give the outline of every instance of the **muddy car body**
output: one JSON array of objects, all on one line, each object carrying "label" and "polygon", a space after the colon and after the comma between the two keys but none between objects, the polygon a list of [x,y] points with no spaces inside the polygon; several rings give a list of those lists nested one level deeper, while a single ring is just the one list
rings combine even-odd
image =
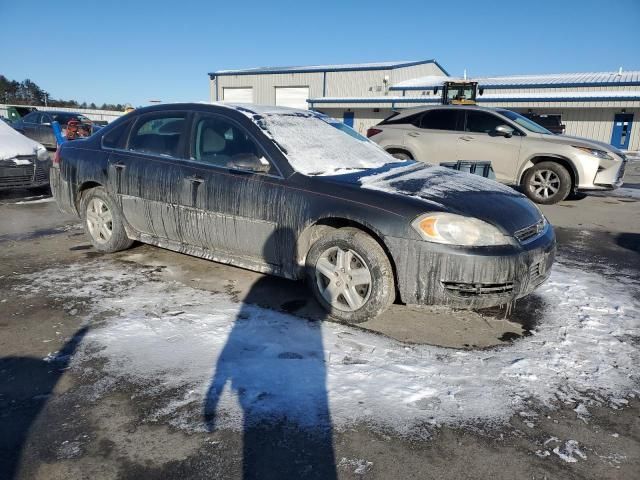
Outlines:
[{"label": "muddy car body", "polygon": [[52,189],[61,210],[81,216],[94,246],[107,252],[125,248],[136,240],[217,261],[293,279],[307,278],[316,297],[333,315],[347,321],[362,321],[381,312],[395,299],[405,303],[445,304],[460,307],[482,307],[505,304],[530,292],[547,278],[555,250],[555,234],[536,206],[520,194],[495,182],[442,168],[396,160],[363,137],[317,113],[272,107],[195,104],[172,104],[140,109],[119,119],[90,138],[66,143],[58,150],[52,171]]}]

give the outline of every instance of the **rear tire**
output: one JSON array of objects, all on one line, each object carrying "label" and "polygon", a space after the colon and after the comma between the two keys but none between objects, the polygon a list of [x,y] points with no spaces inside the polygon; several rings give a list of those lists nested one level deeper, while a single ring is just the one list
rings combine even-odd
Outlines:
[{"label": "rear tire", "polygon": [[124,218],[120,209],[112,197],[101,187],[96,187],[83,192],[80,203],[80,210],[82,217],[84,230],[94,247],[98,250],[107,253],[112,253],[127,249],[133,244],[133,240],[128,238],[124,227]]},{"label": "rear tire", "polygon": [[527,171],[523,179],[523,189],[525,194],[534,202],[540,204],[554,204],[566,199],[572,189],[572,181],[571,176],[565,167],[555,162],[549,161],[545,161],[537,164]]},{"label": "rear tire", "polygon": [[361,230],[349,227],[334,230],[313,244],[306,257],[307,280],[314,295],[323,308],[334,318],[352,324],[361,323],[377,316],[386,310],[395,298],[395,284],[391,264],[385,252],[378,242]]}]

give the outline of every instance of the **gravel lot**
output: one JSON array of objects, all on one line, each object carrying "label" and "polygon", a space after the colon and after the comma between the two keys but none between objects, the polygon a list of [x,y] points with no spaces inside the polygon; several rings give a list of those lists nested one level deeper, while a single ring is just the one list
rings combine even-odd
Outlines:
[{"label": "gravel lot", "polygon": [[640,387],[637,367],[640,355],[640,162],[629,165],[624,189],[542,208],[559,235],[558,262],[547,285],[517,303],[510,315],[499,309],[475,312],[395,305],[387,314],[354,328],[327,321],[303,285],[142,245],[114,255],[102,255],[91,248],[76,219],[62,216],[47,195],[22,192],[0,192],[0,478],[50,479],[65,478],[512,478],[636,478],[640,467]]}]

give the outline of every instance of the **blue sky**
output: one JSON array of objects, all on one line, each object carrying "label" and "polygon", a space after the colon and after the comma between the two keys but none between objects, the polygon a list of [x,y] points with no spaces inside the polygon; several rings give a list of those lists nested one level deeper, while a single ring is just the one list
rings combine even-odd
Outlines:
[{"label": "blue sky", "polygon": [[106,102],[146,105],[150,98],[164,101],[209,100],[208,71],[243,67],[436,59],[452,74],[461,75],[465,67],[470,76],[493,74],[546,73],[585,71],[640,70],[640,0],[576,1],[481,2],[477,1],[337,1],[321,0],[306,2],[209,0],[205,1],[95,1],[65,2],[0,0],[2,43],[0,50],[0,74],[19,80],[31,78],[54,97],[99,103]]}]

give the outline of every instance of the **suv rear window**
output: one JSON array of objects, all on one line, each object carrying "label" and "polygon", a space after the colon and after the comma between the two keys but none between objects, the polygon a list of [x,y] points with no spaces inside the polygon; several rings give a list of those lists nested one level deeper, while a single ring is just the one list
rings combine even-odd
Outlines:
[{"label": "suv rear window", "polygon": [[424,113],[420,121],[420,128],[427,129],[456,131],[461,130],[459,118],[460,116],[460,111],[453,109],[441,109],[437,110],[430,110]]},{"label": "suv rear window", "polygon": [[379,125],[405,125],[412,124],[418,126],[419,119],[422,114],[421,113],[413,114],[415,115],[403,116],[399,119],[395,117],[400,115],[401,112],[394,112],[391,116],[386,118],[386,119],[379,123]]}]

